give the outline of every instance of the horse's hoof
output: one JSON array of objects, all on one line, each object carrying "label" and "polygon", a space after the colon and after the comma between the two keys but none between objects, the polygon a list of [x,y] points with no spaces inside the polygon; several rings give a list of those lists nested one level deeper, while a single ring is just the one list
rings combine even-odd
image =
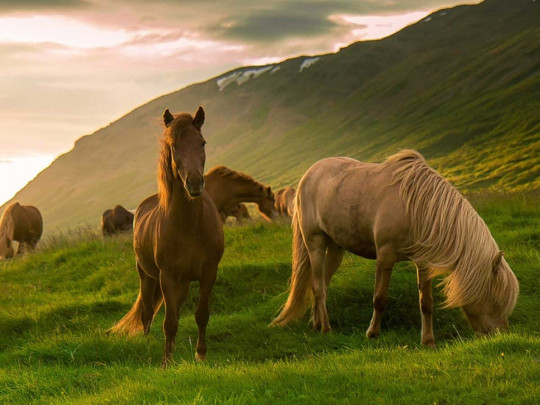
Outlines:
[{"label": "horse's hoof", "polygon": [[331,327],[327,326],[329,327],[322,327],[321,329],[321,333],[323,334],[327,334],[331,332]]},{"label": "horse's hoof", "polygon": [[196,353],[195,356],[195,360],[198,362],[205,362],[206,360],[206,354],[202,354]]},{"label": "horse's hoof", "polygon": [[431,340],[422,341],[422,345],[427,348],[434,349],[436,347],[435,342],[433,339],[429,339]]},{"label": "horse's hoof", "polygon": [[366,337],[369,339],[377,339],[379,336],[379,332],[375,332],[375,331],[368,330],[366,333]]}]

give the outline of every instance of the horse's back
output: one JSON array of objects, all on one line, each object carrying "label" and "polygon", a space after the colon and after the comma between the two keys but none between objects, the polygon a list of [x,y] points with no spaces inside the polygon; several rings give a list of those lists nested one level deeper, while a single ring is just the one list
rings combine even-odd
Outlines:
[{"label": "horse's back", "polygon": [[408,226],[405,213],[405,208],[399,196],[399,185],[394,184],[392,173],[383,164],[367,163],[344,157],[324,159],[314,164],[301,179],[297,192],[297,201],[302,229],[305,237],[311,234],[323,233],[331,237],[337,244],[345,249],[364,257],[375,258],[377,246],[386,243],[402,244],[404,235],[408,235]]}]

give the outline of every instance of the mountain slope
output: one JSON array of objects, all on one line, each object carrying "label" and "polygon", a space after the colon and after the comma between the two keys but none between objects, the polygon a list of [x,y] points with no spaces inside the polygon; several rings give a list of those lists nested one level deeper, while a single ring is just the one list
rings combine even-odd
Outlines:
[{"label": "mountain slope", "polygon": [[224,164],[276,186],[295,184],[306,169],[319,158],[334,155],[346,155],[365,160],[378,161],[402,148],[416,148],[460,189],[527,190],[540,187],[540,125],[537,113],[540,109],[540,53],[539,4],[528,0],[489,0],[476,6],[461,6],[437,12],[417,23],[383,40],[356,43],[335,54],[296,58],[265,67],[245,67],[158,98],[138,108],[106,127],[77,141],[73,150],[60,157],[15,196],[16,200],[37,205],[43,212],[47,230],[89,222],[96,225],[103,210],[117,203],[133,208],[147,195],[155,192],[155,173],[161,112],[167,107],[174,111],[194,111],[199,104],[205,107],[208,117],[203,131],[208,143],[207,169],[216,164]]}]

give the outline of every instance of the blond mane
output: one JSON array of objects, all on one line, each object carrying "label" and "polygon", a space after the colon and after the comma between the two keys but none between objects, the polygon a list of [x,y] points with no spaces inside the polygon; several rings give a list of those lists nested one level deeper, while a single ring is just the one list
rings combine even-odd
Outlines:
[{"label": "blond mane", "polygon": [[494,269],[493,260],[500,251],[485,223],[468,201],[447,181],[428,165],[424,158],[418,152],[411,150],[404,150],[388,158],[383,165],[392,169],[395,184],[400,183],[400,194],[405,204],[414,243],[407,251],[413,261],[430,269],[432,276],[447,274],[442,283],[447,299],[445,305],[449,307],[460,306],[480,302],[486,299],[493,299],[503,314],[509,314],[514,308],[518,293],[518,283],[504,258],[498,267]]},{"label": "blond mane", "polygon": [[14,202],[9,205],[3,213],[0,219],[0,237],[7,236],[10,240],[13,238],[14,224],[12,213],[15,208],[20,205],[18,202]]}]

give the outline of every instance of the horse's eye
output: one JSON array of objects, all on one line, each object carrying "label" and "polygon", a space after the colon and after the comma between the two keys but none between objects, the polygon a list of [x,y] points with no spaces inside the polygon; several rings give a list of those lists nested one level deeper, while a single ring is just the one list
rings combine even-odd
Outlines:
[{"label": "horse's eye", "polygon": [[203,141],[202,146],[200,147],[204,148],[206,144],[206,141]]}]

